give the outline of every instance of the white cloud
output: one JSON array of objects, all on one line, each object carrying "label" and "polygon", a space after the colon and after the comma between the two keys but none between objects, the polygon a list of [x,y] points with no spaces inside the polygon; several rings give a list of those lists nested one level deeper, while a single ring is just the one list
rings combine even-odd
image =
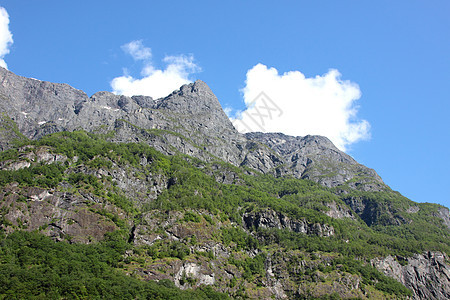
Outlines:
[{"label": "white cloud", "polygon": [[311,78],[307,78],[300,71],[291,71],[280,75],[275,68],[269,68],[262,64],[258,64],[247,72],[246,86],[242,90],[247,110],[236,113],[236,118],[232,118],[234,126],[241,132],[257,131],[268,132],[281,132],[292,136],[319,135],[327,136],[340,150],[346,150],[347,146],[358,141],[370,138],[370,124],[365,120],[358,120],[356,116],[359,108],[353,103],[362,96],[358,85],[352,82],[341,79],[341,75],[337,70],[332,69],[324,75]]},{"label": "white cloud", "polygon": [[158,98],[166,96],[183,85],[191,82],[188,76],[201,70],[195,63],[193,55],[166,56],[163,61],[166,65],[165,69],[158,69],[152,64],[151,57],[151,49],[143,46],[142,41],[133,41],[122,46],[122,49],[136,60],[143,60],[143,66],[141,73],[142,78],[135,78],[129,75],[125,75],[115,78],[110,82],[114,93],[128,96],[137,95],[143,95],[150,96],[154,98]]},{"label": "white cloud", "polygon": [[142,40],[136,40],[121,46],[122,50],[132,56],[134,60],[146,60],[151,59],[152,56],[151,49],[144,46],[142,42]]},{"label": "white cloud", "polygon": [[7,65],[3,58],[6,55],[10,52],[9,47],[12,45],[13,41],[12,34],[9,29],[9,16],[5,8],[1,7],[0,8],[0,66],[6,68],[7,68]]}]

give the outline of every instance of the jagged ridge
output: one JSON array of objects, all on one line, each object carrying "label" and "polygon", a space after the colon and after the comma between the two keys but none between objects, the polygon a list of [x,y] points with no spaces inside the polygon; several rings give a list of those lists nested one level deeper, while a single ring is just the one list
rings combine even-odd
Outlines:
[{"label": "jagged ridge", "polygon": [[[98,92],[89,98],[86,94],[65,84],[56,84],[18,76],[4,69],[0,69],[0,95],[2,99],[0,106],[1,111],[17,124],[20,132],[30,139],[36,139],[50,133],[83,129],[89,132],[108,132],[115,131],[115,135],[111,140],[118,142],[130,142],[142,141],[150,144],[163,153],[170,154],[179,152],[205,160],[220,159],[238,166],[246,166],[257,171],[278,175],[291,175],[297,178],[309,179],[330,187],[334,187],[351,181],[350,187],[365,190],[382,190],[386,188],[381,179],[373,170],[358,164],[349,156],[336,148],[327,138],[318,136],[292,137],[281,134],[271,134],[255,133],[244,135],[237,132],[222,109],[218,100],[206,84],[199,80],[194,83],[186,85],[164,98],[158,99],[142,96],[127,97],[106,92]],[[0,141],[1,147],[6,149],[9,142],[5,139]]]}]

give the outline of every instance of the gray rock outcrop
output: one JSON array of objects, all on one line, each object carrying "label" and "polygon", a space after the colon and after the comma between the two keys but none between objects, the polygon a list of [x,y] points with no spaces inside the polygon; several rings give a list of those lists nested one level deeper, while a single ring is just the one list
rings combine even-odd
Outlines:
[{"label": "gray rock outcrop", "polygon": [[296,137],[290,136],[280,133],[247,133],[246,137],[251,140],[260,142],[276,152],[278,160],[283,162],[283,165],[277,168],[277,173],[281,175],[292,175],[297,178],[308,179],[315,181],[327,187],[335,187],[353,179],[355,181],[348,184],[353,188],[364,190],[382,190],[386,188],[383,182],[375,171],[357,163],[353,158],[336,148],[328,138],[321,136],[314,136]]},{"label": "gray rock outcrop", "polygon": [[283,214],[272,210],[264,210],[266,211],[251,212],[243,214],[243,220],[246,228],[251,229],[266,228],[287,229],[294,232],[312,235],[322,236],[326,237],[334,235],[334,230],[333,226],[327,224],[313,223],[309,223],[305,220],[294,220]]},{"label": "gray rock outcrop", "polygon": [[442,219],[443,223],[446,227],[450,229],[450,213],[448,208],[444,207],[440,207],[437,212],[436,215],[438,217]]},{"label": "gray rock outcrop", "polygon": [[412,291],[414,299],[436,299],[443,300],[450,299],[450,269],[449,258],[445,253],[437,252],[428,252],[421,254],[417,254],[412,257],[407,258],[407,265],[402,265],[392,256],[372,260],[372,263],[375,267],[386,275],[395,279],[400,282]]},{"label": "gray rock outcrop", "polygon": [[85,193],[81,194],[77,194],[69,192],[62,192],[31,187],[27,188],[20,188],[14,183],[0,189],[0,209],[3,212],[1,216],[4,221],[1,227],[6,233],[10,233],[18,228],[29,231],[40,231],[58,241],[65,240],[72,242],[83,243],[89,243],[98,241],[104,238],[105,233],[114,231],[118,229],[115,223],[111,220],[95,212],[102,210],[112,212],[116,212],[117,208],[111,205],[102,205],[97,198]]}]

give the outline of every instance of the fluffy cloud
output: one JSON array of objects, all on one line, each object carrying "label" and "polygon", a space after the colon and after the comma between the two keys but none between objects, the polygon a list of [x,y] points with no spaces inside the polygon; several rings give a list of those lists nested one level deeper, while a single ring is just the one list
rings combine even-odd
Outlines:
[{"label": "fluffy cloud", "polygon": [[3,58],[6,55],[10,52],[9,47],[12,45],[13,41],[12,35],[10,31],[9,30],[9,16],[5,8],[1,7],[0,8],[0,66],[6,68],[7,68],[7,65]]},{"label": "fluffy cloud", "polygon": [[341,74],[336,70],[332,69],[324,75],[307,78],[300,71],[291,71],[280,75],[275,68],[269,68],[262,64],[258,64],[247,72],[246,85],[242,91],[247,109],[237,113],[236,117],[231,119],[234,125],[241,132],[257,131],[268,132],[280,132],[290,135],[299,136],[310,135],[322,135],[328,137],[340,150],[346,150],[347,146],[358,141],[370,138],[370,124],[365,120],[358,120],[356,117],[358,109],[354,102],[362,96],[358,85],[349,81],[341,80]]},{"label": "fluffy cloud", "polygon": [[114,78],[110,83],[114,93],[128,96],[137,95],[143,95],[150,96],[154,98],[158,98],[166,96],[183,85],[192,82],[188,79],[190,75],[201,70],[194,62],[194,58],[192,55],[166,56],[163,60],[166,66],[164,69],[156,69],[151,60],[152,56],[151,49],[144,46],[142,41],[133,41],[122,46],[122,50],[133,57],[134,60],[143,62],[141,73],[142,78],[135,78],[126,74],[122,76]]}]

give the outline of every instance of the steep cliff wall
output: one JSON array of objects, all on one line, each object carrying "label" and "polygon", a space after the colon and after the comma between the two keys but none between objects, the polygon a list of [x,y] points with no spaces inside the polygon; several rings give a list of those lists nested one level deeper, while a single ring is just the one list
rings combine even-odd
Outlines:
[{"label": "steep cliff wall", "polygon": [[385,274],[399,281],[413,291],[413,299],[435,299],[444,300],[450,298],[450,269],[449,258],[445,253],[437,252],[427,252],[422,254],[417,254],[412,257],[401,259],[402,265],[395,257],[389,256],[385,258],[371,260],[374,266]]}]

